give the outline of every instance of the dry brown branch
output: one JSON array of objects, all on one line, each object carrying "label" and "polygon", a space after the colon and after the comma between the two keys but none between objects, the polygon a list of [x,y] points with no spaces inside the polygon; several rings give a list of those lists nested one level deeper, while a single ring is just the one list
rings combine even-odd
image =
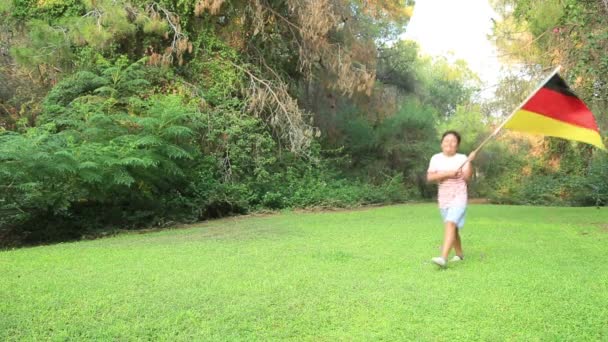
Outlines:
[{"label": "dry brown branch", "polygon": [[150,62],[152,64],[160,64],[167,65],[173,63],[173,56],[177,57],[179,66],[183,64],[183,57],[186,52],[190,53],[193,48],[192,44],[184,34],[183,34],[180,23],[179,16],[165,9],[157,3],[153,3],[146,6],[145,12],[151,20],[159,20],[162,14],[165,20],[168,24],[173,34],[173,38],[170,46],[166,48],[162,55],[158,54],[152,55]]},{"label": "dry brown branch", "polygon": [[311,142],[314,136],[319,136],[320,131],[312,126],[307,122],[312,116],[304,111],[299,107],[297,102],[289,93],[288,88],[286,83],[279,79],[275,80],[266,80],[257,76],[247,69],[236,64],[232,63],[232,65],[247,75],[250,81],[248,87],[245,91],[247,98],[247,111],[253,115],[265,119],[278,137],[282,140],[287,143],[290,150],[295,153],[306,155]]},{"label": "dry brown branch", "polygon": [[[360,56],[360,54],[355,54],[353,48],[330,40],[330,34],[342,21],[331,0],[287,0],[289,14],[281,14],[264,0],[254,0],[250,2],[249,12],[252,23],[254,35],[264,34],[264,25],[268,22],[283,22],[291,32],[298,50],[298,68],[305,78],[310,79],[316,74],[323,74],[327,79],[329,87],[349,96],[357,92],[363,92],[370,95],[375,78],[374,61],[367,61],[370,66],[369,70],[365,65],[357,62],[354,56]],[[362,47],[357,51],[364,51]],[[370,58],[375,58],[373,53]]]},{"label": "dry brown branch", "polygon": [[195,15],[199,16],[203,14],[205,11],[209,11],[210,14],[214,15],[218,14],[220,10],[222,5],[225,1],[226,0],[199,0],[195,5]]}]

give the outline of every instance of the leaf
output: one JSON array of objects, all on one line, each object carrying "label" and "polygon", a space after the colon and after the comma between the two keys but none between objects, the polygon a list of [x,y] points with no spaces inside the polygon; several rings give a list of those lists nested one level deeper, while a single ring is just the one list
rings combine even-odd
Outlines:
[{"label": "leaf", "polygon": [[135,182],[135,180],[127,171],[123,170],[119,170],[113,174],[113,179],[114,183],[129,186]]},{"label": "leaf", "polygon": [[163,144],[163,141],[159,138],[155,136],[149,135],[140,138],[134,142],[134,145],[138,147],[145,147],[158,146]]},{"label": "leaf", "polygon": [[171,126],[162,131],[163,135],[167,136],[171,138],[180,138],[189,137],[193,135],[194,133],[190,128],[182,126]]},{"label": "leaf", "polygon": [[78,169],[82,170],[89,169],[95,169],[99,167],[97,163],[90,161],[87,161],[83,162],[78,165]]},{"label": "leaf", "polygon": [[94,92],[102,95],[111,96],[117,93],[117,90],[114,88],[110,86],[104,86],[94,90]]},{"label": "leaf", "polygon": [[87,183],[101,183],[103,179],[103,178],[100,173],[96,172],[88,171],[82,172],[80,174],[81,179]]},{"label": "leaf", "polygon": [[193,157],[185,150],[178,146],[174,145],[166,145],[162,147],[164,148],[163,149],[170,158],[175,159],[179,159],[183,158],[188,159],[193,159]]}]

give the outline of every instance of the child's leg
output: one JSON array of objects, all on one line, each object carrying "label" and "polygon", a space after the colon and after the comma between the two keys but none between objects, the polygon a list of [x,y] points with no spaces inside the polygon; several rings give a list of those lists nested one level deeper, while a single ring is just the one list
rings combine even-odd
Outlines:
[{"label": "child's leg", "polygon": [[442,249],[442,257],[446,260],[447,260],[449,252],[453,245],[455,241],[455,237],[457,233],[456,230],[456,223],[449,221],[445,221],[444,241]]},{"label": "child's leg", "polygon": [[463,253],[462,249],[461,240],[458,229],[456,229],[455,232],[455,237],[453,245],[456,255],[457,255],[462,258],[463,257]]}]

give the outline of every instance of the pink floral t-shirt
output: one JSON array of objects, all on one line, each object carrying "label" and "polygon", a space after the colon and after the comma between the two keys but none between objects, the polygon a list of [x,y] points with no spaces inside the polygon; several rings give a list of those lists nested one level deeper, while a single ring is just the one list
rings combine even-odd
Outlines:
[{"label": "pink floral t-shirt", "polygon": [[[467,182],[461,177],[457,178],[452,178],[441,181],[438,186],[438,203],[440,208],[461,207],[466,207],[467,203]],[[448,156],[441,153],[439,153],[432,156],[429,165],[428,172],[436,172],[455,171],[468,159],[466,155],[457,153],[452,156]]]}]

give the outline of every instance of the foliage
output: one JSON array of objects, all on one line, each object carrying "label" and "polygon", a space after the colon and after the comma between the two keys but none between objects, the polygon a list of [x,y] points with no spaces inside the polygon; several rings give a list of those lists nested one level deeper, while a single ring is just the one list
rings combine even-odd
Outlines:
[{"label": "foliage", "polygon": [[465,62],[461,60],[457,61],[453,64],[449,63],[445,58],[436,58],[432,60],[423,60],[421,78],[423,85],[419,91],[423,102],[435,108],[442,116],[447,118],[455,112],[458,105],[463,104],[469,101],[472,95],[477,89],[479,80],[467,66]]},{"label": "foliage", "polygon": [[469,69],[465,62],[461,60],[451,63],[445,58],[418,57],[418,47],[415,42],[407,41],[402,41],[390,47],[382,50],[378,69],[378,79],[386,84],[396,86],[404,92],[416,94],[425,104],[434,108],[443,116],[447,118],[455,112],[457,106],[469,102],[473,93],[477,90],[479,83],[478,77]]},{"label": "foliage", "polygon": [[150,202],[164,192],[179,191],[185,181],[185,173],[197,151],[197,137],[202,126],[200,113],[196,107],[176,95],[152,95],[145,98],[132,96],[146,83],[141,65],[137,63],[126,66],[120,60],[115,64],[106,67],[98,74],[82,72],[64,80],[45,99],[44,112],[37,127],[29,128],[22,134],[5,133],[2,137],[2,163],[3,185],[7,190],[2,195],[2,205],[16,214],[5,218],[10,226],[28,221],[31,229],[37,228],[31,224],[44,216],[70,217],[83,207],[126,206]]},{"label": "foliage", "polygon": [[337,146],[344,146],[345,152],[349,156],[349,160],[344,166],[346,172],[355,176],[380,182],[387,176],[399,174],[410,188],[416,189],[414,193],[426,193],[426,182],[424,177],[429,156],[435,152],[437,144],[437,133],[435,127],[435,111],[412,100],[403,103],[397,114],[378,123],[372,123],[354,108],[347,112],[341,113],[334,124],[341,132],[341,139],[334,142]]},{"label": "foliage", "polygon": [[196,0],[146,2],[138,0],[56,1],[17,0],[1,6],[0,63],[1,162],[0,203],[2,235],[28,243],[76,238],[118,228],[131,228],[194,221],[257,210],[308,207],[348,207],[366,204],[398,202],[430,194],[423,176],[429,155],[436,150],[438,112],[449,117],[470,92],[467,67],[417,57],[417,48],[409,42],[389,47],[388,40],[401,35],[411,15],[413,2],[395,1],[319,0],[240,1]]},{"label": "foliage", "polygon": [[414,93],[420,87],[419,72],[420,65],[418,57],[419,48],[416,42],[403,40],[397,43],[389,49],[383,50],[379,58],[379,62],[377,74],[377,79],[386,84],[394,85],[409,93]]}]

